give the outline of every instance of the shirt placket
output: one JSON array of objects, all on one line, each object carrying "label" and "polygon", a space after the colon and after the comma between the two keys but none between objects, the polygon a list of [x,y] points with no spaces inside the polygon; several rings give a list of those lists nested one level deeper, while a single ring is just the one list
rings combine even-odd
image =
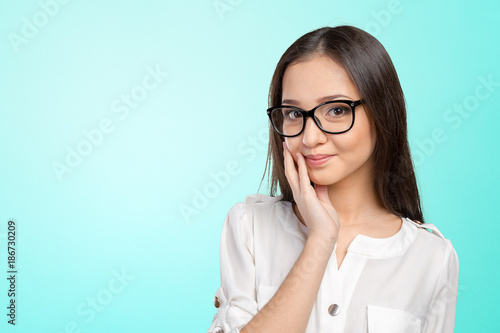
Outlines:
[{"label": "shirt placket", "polygon": [[367,257],[358,255],[348,252],[343,260],[340,270],[337,267],[336,250],[336,246],[329,260],[321,286],[318,295],[318,303],[320,314],[320,332],[344,332],[345,323],[347,318],[347,313],[354,290],[366,262]]}]

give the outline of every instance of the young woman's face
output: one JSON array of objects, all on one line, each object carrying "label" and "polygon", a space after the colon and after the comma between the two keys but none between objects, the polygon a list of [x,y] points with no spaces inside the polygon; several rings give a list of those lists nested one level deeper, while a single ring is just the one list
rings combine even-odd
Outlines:
[{"label": "young woman's face", "polygon": [[[308,117],[304,130],[298,137],[286,137],[285,141],[293,157],[297,161],[296,153],[299,152],[305,156],[309,177],[315,184],[328,185],[349,180],[365,182],[372,179],[372,154],[376,140],[376,131],[362,104],[355,108],[355,121],[353,126],[349,131],[339,134],[328,134],[319,129],[312,118]],[[304,110],[309,110],[321,103],[331,100],[345,100],[358,101],[360,97],[352,81],[346,71],[329,57],[322,55],[306,61],[296,63],[291,65],[286,69],[283,80],[282,105],[290,105],[298,107]],[[309,155],[329,155],[323,164]],[[335,98],[328,98],[335,95]]]}]

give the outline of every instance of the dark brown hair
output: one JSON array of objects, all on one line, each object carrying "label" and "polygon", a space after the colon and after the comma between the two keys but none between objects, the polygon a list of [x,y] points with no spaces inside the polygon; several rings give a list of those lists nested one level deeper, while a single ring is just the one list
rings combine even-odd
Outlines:
[{"label": "dark brown hair", "polygon": [[[269,107],[280,105],[282,98],[282,82],[285,71],[290,64],[296,63],[317,55],[326,55],[345,68],[365,102],[364,107],[368,115],[373,121],[376,131],[376,142],[373,154],[374,160],[375,190],[384,206],[392,213],[401,217],[407,217],[415,221],[423,222],[422,210],[407,137],[406,110],[404,95],[394,66],[386,50],[378,40],[363,30],[350,26],[339,26],[335,27],[324,27],[305,34],[294,42],[282,56],[277,65],[271,81],[269,96]],[[283,144],[284,138],[277,134],[270,124],[268,153],[263,179],[267,171],[271,172],[270,185],[270,195],[275,197],[278,185],[284,200],[294,202],[292,191],[284,173]]]}]

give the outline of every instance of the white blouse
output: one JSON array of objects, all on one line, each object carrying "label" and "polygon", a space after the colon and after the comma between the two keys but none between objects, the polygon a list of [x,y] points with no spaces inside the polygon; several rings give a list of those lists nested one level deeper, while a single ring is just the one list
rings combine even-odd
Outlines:
[{"label": "white blouse", "polygon": [[[388,238],[374,238],[359,234],[353,240],[339,269],[335,254],[336,246],[330,257],[305,333],[327,332],[381,332],[385,333],[418,332],[454,332],[459,267],[458,258],[450,240],[446,239],[433,224],[418,224],[404,217],[400,232]],[[214,301],[217,311],[208,332],[221,333],[237,333],[271,299],[297,260],[304,247],[308,231],[294,213],[290,202],[282,200],[282,195],[275,197],[260,194],[248,195],[243,203],[238,203],[230,209],[225,220],[220,241],[220,263],[221,285],[215,293]]]}]

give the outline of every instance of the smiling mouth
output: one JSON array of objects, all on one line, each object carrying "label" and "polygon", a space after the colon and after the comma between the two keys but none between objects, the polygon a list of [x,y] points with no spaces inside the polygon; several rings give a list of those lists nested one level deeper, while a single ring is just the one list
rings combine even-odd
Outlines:
[{"label": "smiling mouth", "polygon": [[337,155],[307,155],[306,157],[305,155],[306,161],[309,165],[314,167],[319,166],[325,163],[331,159],[333,157]]}]

